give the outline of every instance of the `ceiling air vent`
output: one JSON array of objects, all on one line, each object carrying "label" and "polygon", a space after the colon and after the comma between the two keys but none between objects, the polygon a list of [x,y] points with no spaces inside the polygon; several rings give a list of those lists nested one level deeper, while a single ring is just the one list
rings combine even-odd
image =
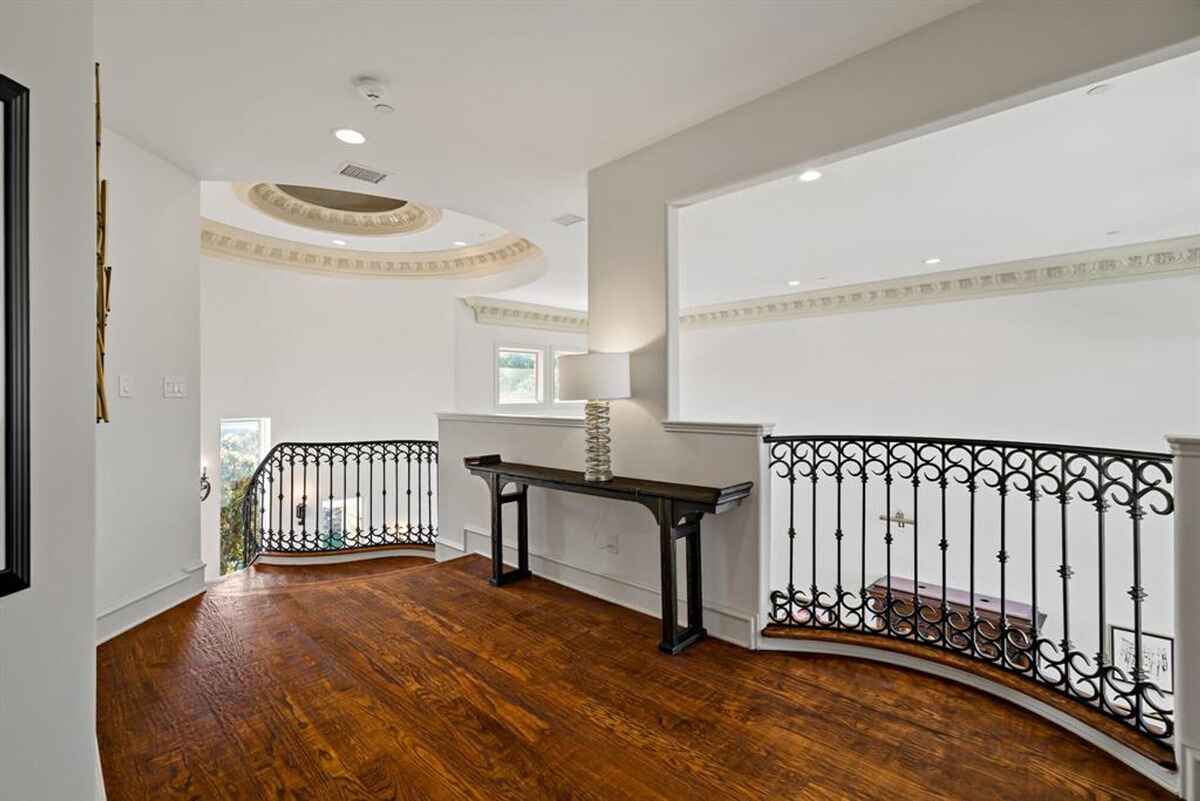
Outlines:
[{"label": "ceiling air vent", "polygon": [[568,227],[578,223],[584,221],[584,217],[571,213],[567,213],[551,219],[552,221],[564,227]]},{"label": "ceiling air vent", "polygon": [[379,184],[388,177],[387,173],[354,163],[346,162],[339,167],[338,172],[339,175],[374,184]]}]

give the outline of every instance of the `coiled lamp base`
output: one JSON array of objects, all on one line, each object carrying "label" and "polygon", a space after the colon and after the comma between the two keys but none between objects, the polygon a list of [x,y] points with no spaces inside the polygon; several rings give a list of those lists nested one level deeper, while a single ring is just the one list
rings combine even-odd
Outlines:
[{"label": "coiled lamp base", "polygon": [[611,463],[610,407],[608,401],[593,401],[586,402],[584,423],[586,443],[585,480],[591,482],[607,482],[613,479]]}]

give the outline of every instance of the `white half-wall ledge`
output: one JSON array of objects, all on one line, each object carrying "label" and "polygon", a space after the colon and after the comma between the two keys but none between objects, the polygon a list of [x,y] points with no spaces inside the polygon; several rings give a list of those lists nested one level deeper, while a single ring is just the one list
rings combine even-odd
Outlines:
[{"label": "white half-wall ledge", "polygon": [[524,425],[575,428],[583,428],[583,418],[571,417],[500,414],[475,414],[444,412],[437,414],[437,419],[442,422],[459,422]]},{"label": "white half-wall ledge", "polygon": [[179,575],[171,577],[140,594],[98,614],[96,622],[96,643],[100,644],[204,592],[206,588],[204,580],[205,562],[197,562],[182,569]]},{"label": "white half-wall ledge", "polygon": [[663,429],[668,432],[694,434],[703,434],[733,436],[744,436],[756,438],[761,438],[772,433],[775,427],[775,423],[739,423],[717,422],[702,422],[667,420],[662,423]]},{"label": "white half-wall ledge", "polygon": [[[671,433],[740,436],[760,438],[774,432],[775,423],[698,422],[694,421],[667,420],[662,422],[663,430]],[[583,428],[583,418],[568,417],[501,414],[472,414],[445,412],[437,415],[439,421],[542,426],[553,427]]]}]

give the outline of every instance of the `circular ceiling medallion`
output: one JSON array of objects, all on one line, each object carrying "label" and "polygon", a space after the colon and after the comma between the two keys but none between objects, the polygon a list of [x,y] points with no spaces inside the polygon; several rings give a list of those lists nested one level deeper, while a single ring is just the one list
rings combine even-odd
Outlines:
[{"label": "circular ceiling medallion", "polygon": [[233,184],[233,189],[238,197],[253,208],[277,220],[315,230],[359,236],[390,236],[427,230],[441,219],[441,212],[437,208],[395,198],[317,187],[261,182]]}]

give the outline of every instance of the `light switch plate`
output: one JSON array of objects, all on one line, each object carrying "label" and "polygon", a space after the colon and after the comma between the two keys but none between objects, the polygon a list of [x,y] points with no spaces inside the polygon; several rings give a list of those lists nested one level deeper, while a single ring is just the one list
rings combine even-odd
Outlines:
[{"label": "light switch plate", "polygon": [[126,375],[119,375],[119,388],[118,393],[120,398],[128,398],[132,397],[132,382],[130,377]]},{"label": "light switch plate", "polygon": [[163,397],[166,399],[179,399],[187,397],[186,381],[183,377],[175,376],[167,376],[163,378]]}]

